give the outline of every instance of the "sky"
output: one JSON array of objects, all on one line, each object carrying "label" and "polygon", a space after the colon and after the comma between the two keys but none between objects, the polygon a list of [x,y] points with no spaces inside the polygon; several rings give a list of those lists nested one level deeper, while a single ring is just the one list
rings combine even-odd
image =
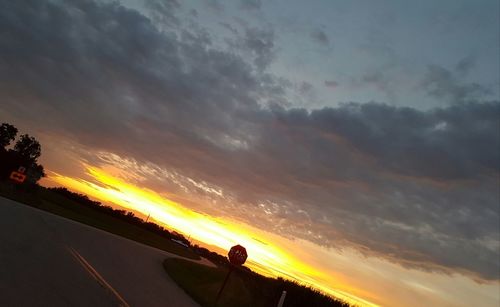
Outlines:
[{"label": "sky", "polygon": [[47,172],[44,185],[64,185],[95,198],[139,212],[206,243],[226,249],[243,241],[248,247],[250,266],[266,274],[290,277],[347,300],[368,305],[399,306],[497,306],[500,300],[500,118],[499,1],[358,1],[162,0],[0,1],[0,122],[8,122],[35,137],[43,144],[41,161]]}]

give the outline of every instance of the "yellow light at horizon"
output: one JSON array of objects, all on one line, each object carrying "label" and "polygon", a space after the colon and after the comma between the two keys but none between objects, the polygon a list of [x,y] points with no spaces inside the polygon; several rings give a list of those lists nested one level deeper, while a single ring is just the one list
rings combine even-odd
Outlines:
[{"label": "yellow light at horizon", "polygon": [[[334,289],[320,281],[331,280],[331,277],[326,275],[315,268],[301,261],[279,246],[279,239],[264,231],[256,229],[248,225],[227,219],[213,217],[195,212],[148,189],[138,187],[125,182],[121,179],[114,177],[95,167],[86,166],[87,172],[96,182],[96,183],[64,176],[56,173],[49,174],[49,179],[58,184],[107,202],[139,212],[145,215],[151,215],[154,219],[179,232],[189,235],[199,241],[227,250],[235,244],[240,244],[246,247],[249,252],[248,266],[263,275],[275,277],[280,276],[308,284],[324,292],[354,304],[372,306],[376,305],[343,291]],[[254,237],[263,238],[270,244],[264,244],[255,240]]]}]

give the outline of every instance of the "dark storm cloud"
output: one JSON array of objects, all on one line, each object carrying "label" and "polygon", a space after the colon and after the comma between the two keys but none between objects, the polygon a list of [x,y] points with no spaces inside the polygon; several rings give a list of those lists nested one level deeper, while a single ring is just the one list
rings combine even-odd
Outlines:
[{"label": "dark storm cloud", "polygon": [[[114,3],[102,4],[89,1],[0,1],[0,113],[2,120],[13,118],[38,130],[72,140],[91,151],[111,152],[137,162],[128,167],[169,180],[206,182],[225,195],[215,210],[230,212],[254,225],[286,235],[308,239],[327,246],[352,246],[370,255],[376,255],[407,266],[423,269],[467,272],[483,279],[498,279],[498,239],[499,114],[500,102],[461,99],[461,103],[426,111],[374,103],[347,103],[338,107],[310,110],[285,108],[287,82],[264,71],[274,56],[274,32],[249,28],[236,41],[251,51],[250,63],[241,56],[211,47],[210,35],[201,29],[169,31],[167,27],[161,31],[145,16]],[[438,67],[430,68],[425,88],[438,97],[450,97],[456,91],[454,77]],[[136,165],[154,165],[143,169]]]},{"label": "dark storm cloud", "polygon": [[347,104],[338,109],[325,109],[313,111],[311,117],[316,126],[326,129],[330,133],[343,138],[358,150],[373,158],[386,169],[402,175],[453,180],[472,178],[483,174],[480,170],[488,170],[494,172],[498,166],[497,151],[491,149],[498,149],[497,116],[500,112],[499,104],[495,103],[471,104],[424,112],[409,108],[399,108],[377,104]]}]

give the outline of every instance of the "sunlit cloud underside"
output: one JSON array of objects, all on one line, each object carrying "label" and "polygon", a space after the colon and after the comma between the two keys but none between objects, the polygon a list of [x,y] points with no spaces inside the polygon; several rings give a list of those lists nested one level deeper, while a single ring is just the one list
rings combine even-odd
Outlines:
[{"label": "sunlit cloud underside", "polygon": [[267,276],[275,277],[279,276],[300,282],[353,304],[367,306],[378,306],[332,286],[341,282],[294,257],[292,250],[286,250],[280,246],[279,241],[284,238],[256,229],[248,225],[222,218],[216,218],[193,211],[151,190],[132,185],[119,178],[110,175],[98,168],[85,165],[87,173],[96,183],[82,179],[68,177],[57,173],[51,172],[48,179],[57,184],[90,196],[106,203],[113,204],[147,215],[169,228],[207,244],[216,246],[225,250],[229,250],[231,246],[238,244],[245,246],[249,255],[246,265],[253,270]]}]

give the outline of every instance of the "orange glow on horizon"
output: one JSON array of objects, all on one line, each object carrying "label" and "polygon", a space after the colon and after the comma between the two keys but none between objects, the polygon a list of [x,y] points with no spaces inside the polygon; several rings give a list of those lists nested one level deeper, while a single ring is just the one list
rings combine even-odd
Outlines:
[{"label": "orange glow on horizon", "polygon": [[[339,285],[342,281],[322,272],[294,256],[291,250],[284,248],[280,243],[283,238],[248,225],[224,218],[217,218],[195,212],[148,189],[135,186],[110,175],[98,168],[85,165],[88,174],[93,178],[96,183],[81,179],[73,178],[54,173],[49,174],[48,180],[102,201],[113,204],[148,215],[162,223],[167,227],[210,245],[214,245],[227,251],[232,245],[240,244],[246,247],[249,255],[246,266],[263,275],[274,277],[279,276],[306,284],[352,304],[367,306],[378,306],[344,291],[332,288],[334,284]],[[348,289],[345,285],[342,289]]]}]

